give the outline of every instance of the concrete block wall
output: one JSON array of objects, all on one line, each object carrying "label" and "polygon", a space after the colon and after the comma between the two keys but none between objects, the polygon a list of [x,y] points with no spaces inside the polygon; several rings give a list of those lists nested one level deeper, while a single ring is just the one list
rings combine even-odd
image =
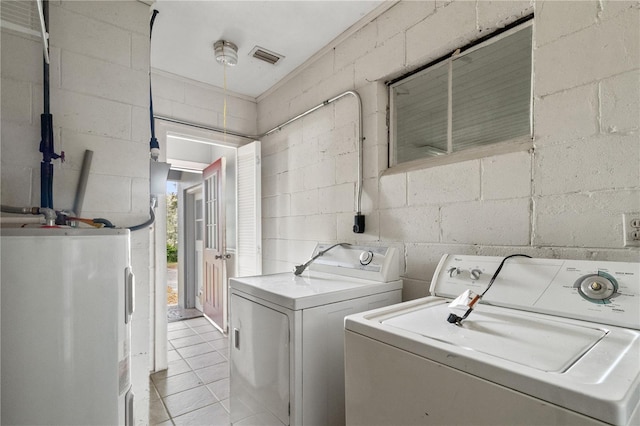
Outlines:
[{"label": "concrete block wall", "polygon": [[[148,219],[149,197],[149,124],[148,120],[149,10],[145,4],[135,1],[94,1],[88,2],[66,1],[50,1],[50,91],[56,152],[65,151],[66,162],[54,161],[54,207],[59,210],[72,208],[85,149],[95,151],[82,213],[84,217],[106,217],[118,226],[132,226]],[[38,206],[40,202],[40,115],[43,111],[42,45],[39,39],[2,29],[1,100],[1,196],[3,204],[19,206]],[[132,378],[135,401],[136,424],[148,424],[148,385],[150,338],[150,248],[148,231],[132,232],[132,267],[136,275],[136,305],[132,328]]]},{"label": "concrete block wall", "polygon": [[[627,261],[640,259],[640,251],[623,247],[622,213],[640,211],[640,3],[636,1],[531,1],[497,2],[479,1],[401,1],[271,92],[258,99],[258,132],[263,132],[345,90],[357,90],[363,99],[364,133],[364,192],[362,206],[367,221],[365,234],[352,234],[357,158],[355,154],[356,108],[348,96],[263,139],[263,264],[265,273],[290,270],[294,264],[305,261],[318,240],[392,245],[400,249],[401,274],[404,280],[404,300],[426,295],[435,266],[443,253],[498,255],[523,253],[539,257],[560,257]],[[405,172],[387,170],[386,82],[531,13],[535,13],[533,46],[534,68],[534,149]]]},{"label": "concrete block wall", "polygon": [[[255,99],[242,95],[230,92],[225,93],[224,89],[216,87],[161,71],[153,70],[152,76],[154,107],[154,114],[189,122],[222,129],[225,123],[224,112],[224,100],[226,95],[227,106],[226,129],[245,135],[257,135],[257,107]],[[201,161],[200,157],[194,156],[193,161]],[[230,69],[228,78],[234,78]]]}]

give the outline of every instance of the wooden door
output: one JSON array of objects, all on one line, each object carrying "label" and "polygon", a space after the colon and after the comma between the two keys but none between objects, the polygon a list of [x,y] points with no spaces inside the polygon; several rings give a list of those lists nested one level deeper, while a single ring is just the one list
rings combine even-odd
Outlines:
[{"label": "wooden door", "polygon": [[204,187],[204,228],[205,232],[203,256],[204,269],[203,273],[204,287],[204,297],[203,306],[205,315],[215,323],[221,331],[226,332],[226,299],[225,270],[224,265],[226,256],[224,244],[225,243],[224,190],[225,159],[222,157],[210,165],[203,171]]}]

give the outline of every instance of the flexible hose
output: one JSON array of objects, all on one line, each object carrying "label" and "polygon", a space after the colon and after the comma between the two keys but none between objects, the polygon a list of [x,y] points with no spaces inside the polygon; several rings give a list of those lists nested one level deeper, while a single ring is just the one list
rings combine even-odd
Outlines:
[{"label": "flexible hose", "polygon": [[135,231],[146,228],[154,223],[155,220],[155,216],[152,208],[149,209],[150,219],[143,223],[138,225],[133,226],[126,228],[131,231]]}]

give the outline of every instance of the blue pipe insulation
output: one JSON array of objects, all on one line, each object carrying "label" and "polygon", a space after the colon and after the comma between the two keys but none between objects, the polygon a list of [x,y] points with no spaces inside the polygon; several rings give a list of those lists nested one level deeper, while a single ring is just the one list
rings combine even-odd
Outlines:
[{"label": "blue pipe insulation", "polygon": [[[50,160],[61,158],[64,162],[64,151],[60,155],[56,154],[54,149],[53,126],[53,118],[50,112],[50,99],[49,66],[43,54],[43,84],[44,92],[43,96],[44,100],[43,111],[41,115],[41,139],[39,151],[43,154],[43,159],[41,163],[41,207],[53,209],[53,165]],[[48,26],[49,14],[48,0],[43,0],[43,13],[45,24],[45,30]]]}]

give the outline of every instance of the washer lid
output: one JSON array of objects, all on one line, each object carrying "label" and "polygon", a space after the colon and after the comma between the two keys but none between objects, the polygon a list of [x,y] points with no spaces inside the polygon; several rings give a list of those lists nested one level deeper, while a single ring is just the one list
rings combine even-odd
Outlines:
[{"label": "washer lid", "polygon": [[390,291],[402,289],[402,281],[381,282],[347,277],[316,271],[308,271],[304,275],[296,276],[292,273],[282,273],[270,275],[236,278],[230,278],[230,287],[232,292],[248,294],[292,310],[297,310]]},{"label": "washer lid", "polygon": [[[483,305],[475,309],[471,319],[459,325],[448,324],[445,320],[449,314],[447,304],[439,304],[427,309],[423,309],[403,314],[381,321],[384,325],[444,342],[465,349],[482,353],[547,372],[563,373],[568,369],[602,338],[606,335],[606,330],[592,326],[571,324],[540,316],[535,317],[506,309],[487,311]],[[562,350],[554,350],[550,348],[562,348]]]}]

